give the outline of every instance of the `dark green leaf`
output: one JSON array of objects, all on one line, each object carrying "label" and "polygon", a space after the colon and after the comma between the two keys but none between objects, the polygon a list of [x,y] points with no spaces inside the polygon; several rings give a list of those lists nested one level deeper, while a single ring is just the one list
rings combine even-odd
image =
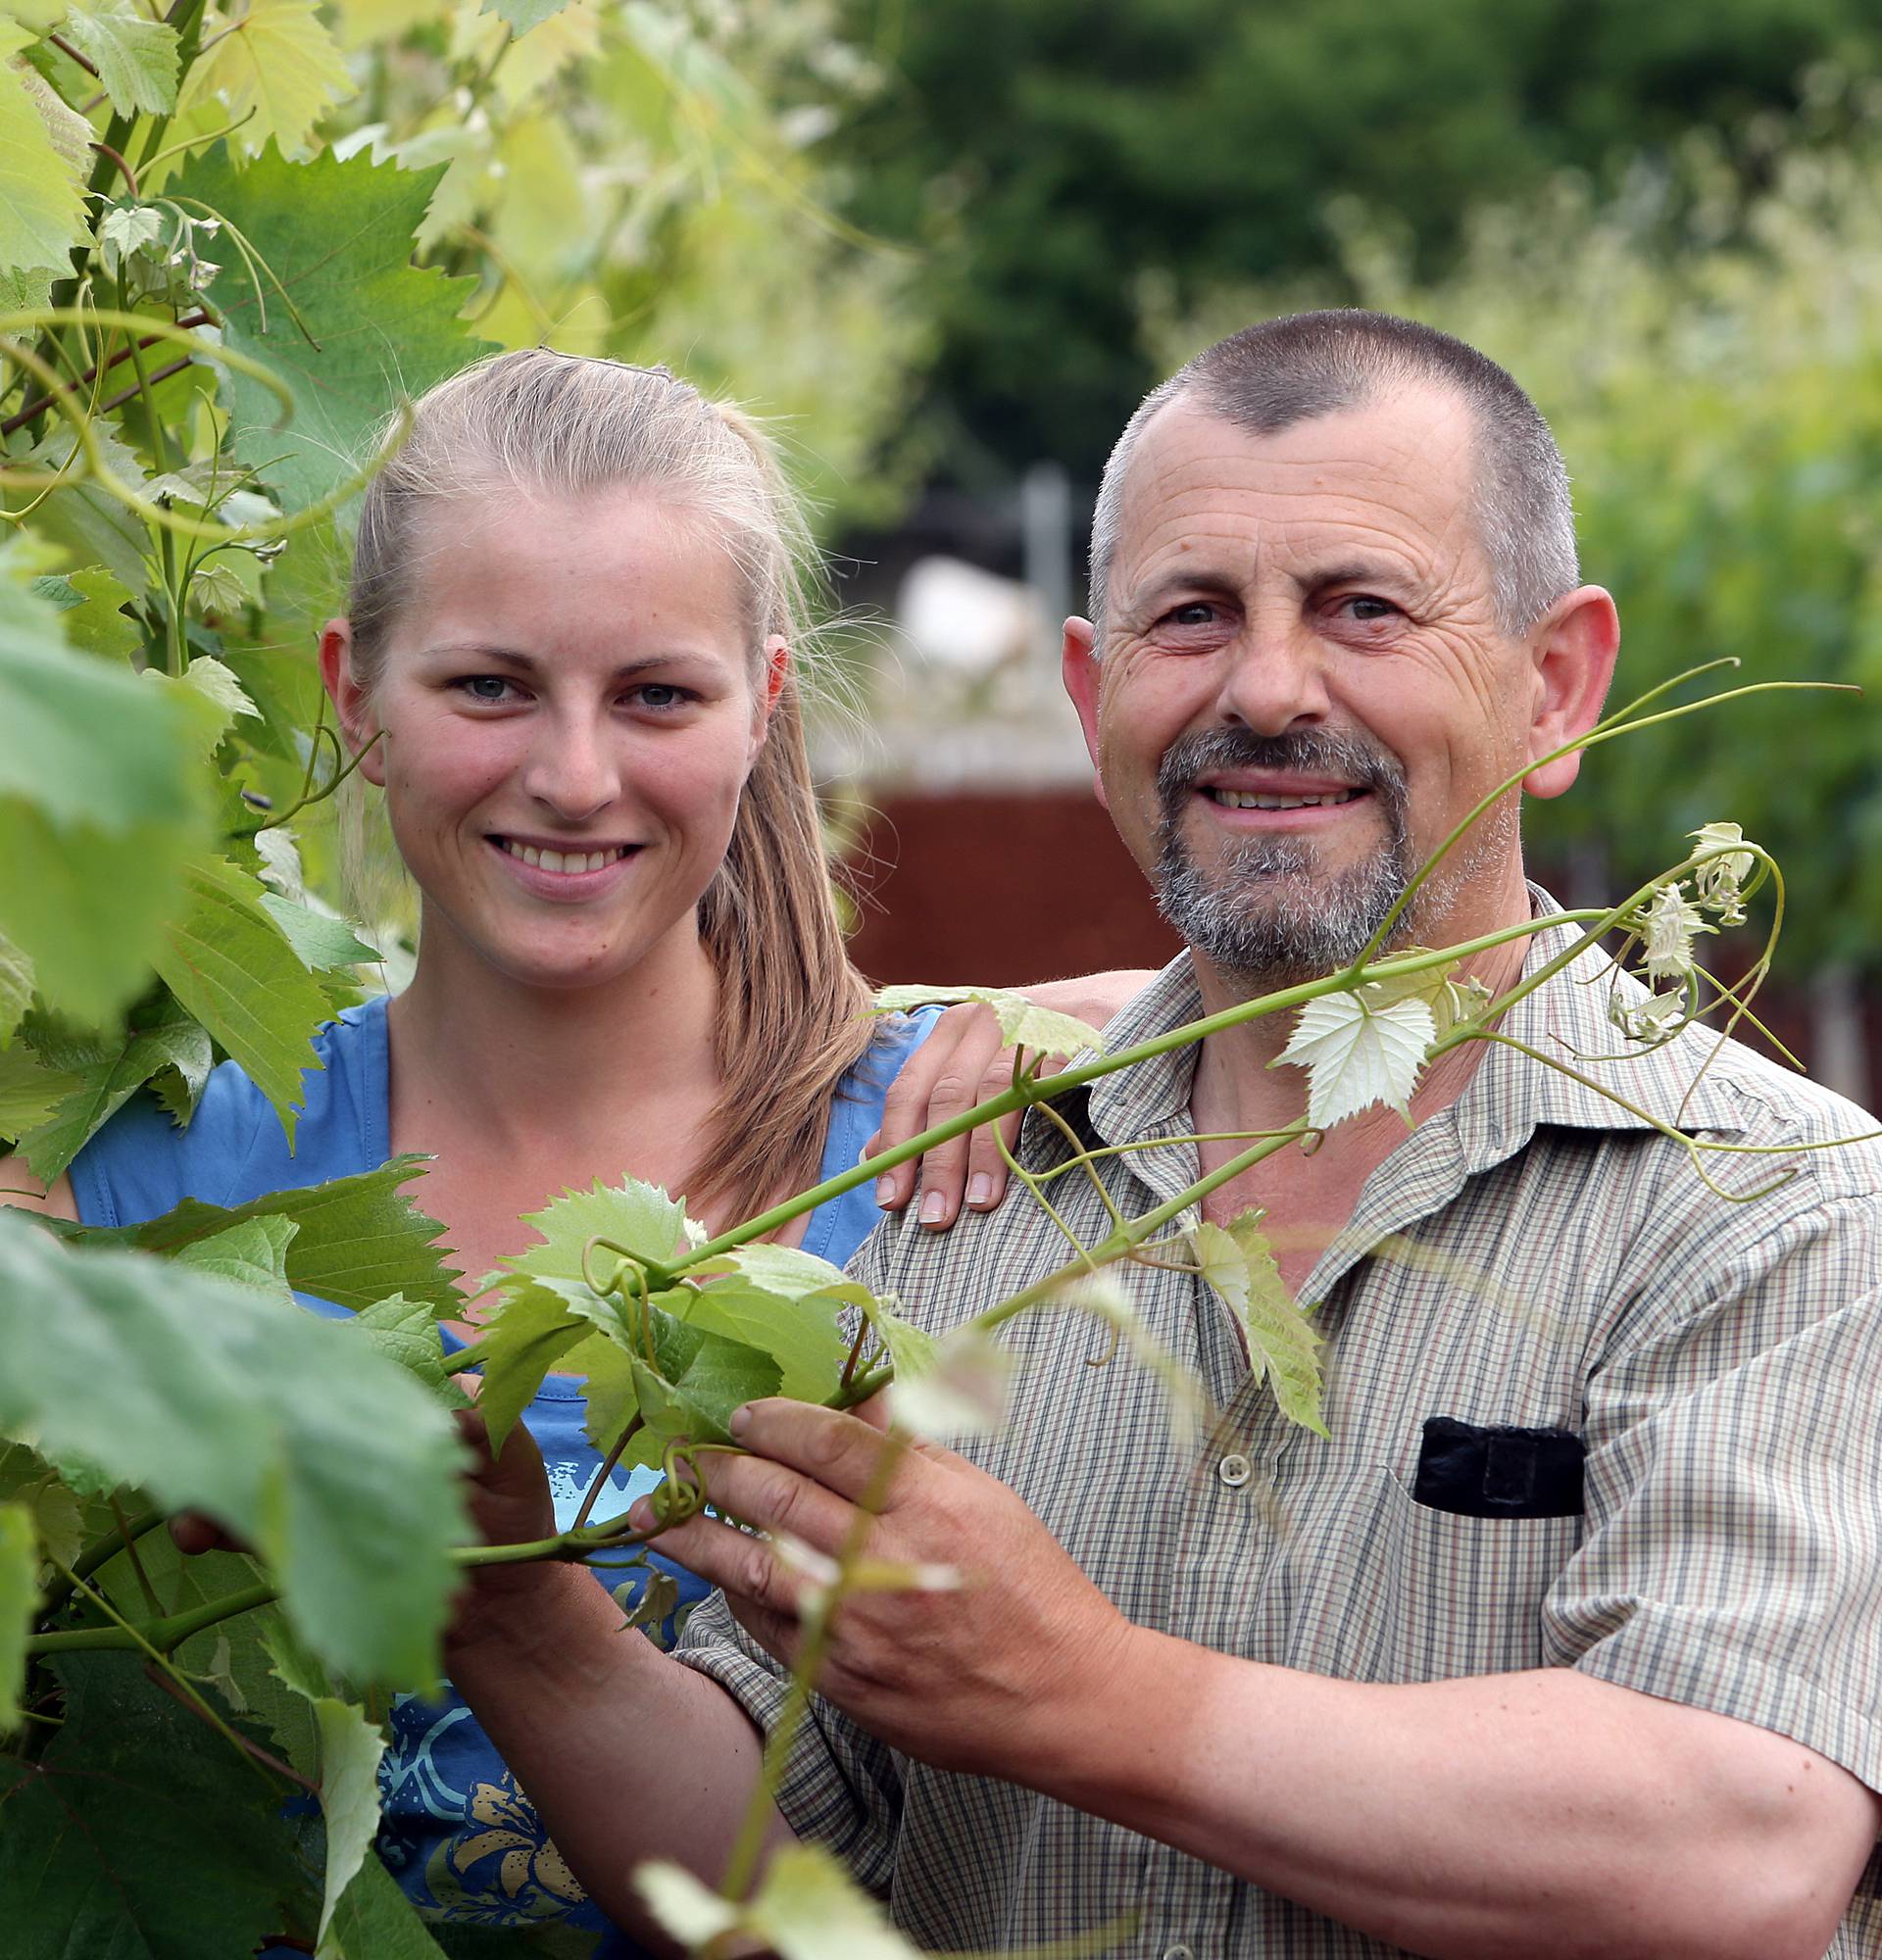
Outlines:
[{"label": "dark green leaf", "polygon": [[284,1904],[306,1889],[278,1812],[286,1787],[242,1765],[227,1742],[146,1678],[138,1656],[68,1654],[56,1666],[66,1690],[64,1724],[37,1763],[0,1756],[0,1917],[10,1960],[248,1960],[262,1938],[281,1924]]},{"label": "dark green leaf", "polygon": [[[378,1859],[370,1856],[340,1898],[328,1932],[337,1948],[336,1960],[443,1960],[443,1952],[416,1909]],[[512,1960],[520,1960],[531,1949],[520,1946],[512,1937]]]},{"label": "dark green leaf", "polygon": [[245,1219],[275,1216],[293,1218],[299,1229],[287,1251],[286,1270],[293,1289],[358,1311],[396,1292],[427,1303],[435,1313],[448,1315],[462,1303],[453,1284],[459,1274],[442,1263],[449,1250],[437,1246],[441,1225],[399,1196],[399,1188],[421,1174],[426,1159],[405,1154],[371,1172],[266,1195],[238,1207],[221,1207],[187,1200],[168,1213],[139,1225],[111,1229],[65,1227],[60,1235],[93,1247],[117,1246],[168,1253]]},{"label": "dark green leaf", "polygon": [[730,1443],[726,1425],[732,1412],[744,1402],[778,1394],[782,1376],[775,1360],[754,1348],[688,1325],[653,1307],[658,1374],[631,1346],[627,1348],[645,1426],[636,1436],[622,1459],[658,1465],[667,1443],[681,1435],[695,1442]]},{"label": "dark green leaf", "polygon": [[280,1577],[289,1612],[307,1639],[335,1665],[362,1678],[430,1680],[454,1570],[446,1547],[465,1537],[454,1429],[422,1386],[368,1348],[345,1326],[271,1302],[265,1295],[126,1252],[72,1250],[17,1214],[0,1214],[0,1431],[30,1434],[55,1464],[73,1456],[117,1481],[142,1485],[161,1505],[205,1509],[252,1543]]},{"label": "dark green leaf", "polygon": [[506,1291],[492,1307],[484,1337],[490,1344],[483,1365],[483,1387],[478,1398],[493,1447],[498,1449],[558,1360],[590,1336],[590,1323],[572,1310],[570,1298],[587,1294],[587,1289],[539,1281]]}]

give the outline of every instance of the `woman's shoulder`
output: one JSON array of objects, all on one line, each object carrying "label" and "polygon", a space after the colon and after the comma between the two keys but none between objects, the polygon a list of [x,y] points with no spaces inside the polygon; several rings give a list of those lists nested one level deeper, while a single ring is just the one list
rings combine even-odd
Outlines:
[{"label": "woman's shoulder", "polygon": [[375,997],[326,1022],[314,1037],[292,1141],[264,1094],[238,1062],[226,1059],[212,1071],[189,1124],[178,1127],[153,1095],[141,1091],[130,1099],[74,1157],[71,1173],[79,1218],[86,1224],[121,1225],[162,1215],[187,1197],[222,1205],[237,1205],[268,1193],[372,1169],[388,1155],[384,997]]}]

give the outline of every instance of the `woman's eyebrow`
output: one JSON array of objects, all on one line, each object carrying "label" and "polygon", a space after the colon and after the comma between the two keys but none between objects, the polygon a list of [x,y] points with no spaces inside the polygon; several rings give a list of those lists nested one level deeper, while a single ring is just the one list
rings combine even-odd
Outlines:
[{"label": "woman's eyebrow", "polygon": [[[546,664],[530,655],[508,647],[478,642],[449,642],[430,646],[421,650],[420,658],[434,659],[470,657],[510,668],[523,675],[534,676],[542,672]],[[623,662],[615,668],[611,677],[615,680],[633,677],[650,669],[687,660],[690,656],[683,650],[673,650]]]}]

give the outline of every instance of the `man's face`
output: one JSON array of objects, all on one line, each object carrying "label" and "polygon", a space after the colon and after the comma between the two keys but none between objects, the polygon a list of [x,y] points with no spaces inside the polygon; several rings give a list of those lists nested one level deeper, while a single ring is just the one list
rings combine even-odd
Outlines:
[{"label": "man's face", "polygon": [[[1178,931],[1222,971],[1271,981],[1330,971],[1359,954],[1416,869],[1486,792],[1523,763],[1537,697],[1532,663],[1495,622],[1490,574],[1471,514],[1472,432],[1467,410],[1447,393],[1421,387],[1259,438],[1182,400],[1164,410],[1146,429],[1129,471],[1096,674],[1072,675],[1108,808]],[[1442,944],[1444,927],[1501,913],[1521,885],[1512,791],[1450,858],[1401,934]]]}]

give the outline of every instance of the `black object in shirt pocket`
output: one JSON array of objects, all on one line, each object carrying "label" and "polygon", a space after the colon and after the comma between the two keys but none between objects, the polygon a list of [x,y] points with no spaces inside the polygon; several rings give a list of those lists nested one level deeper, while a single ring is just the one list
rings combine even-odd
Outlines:
[{"label": "black object in shirt pocket", "polygon": [[1426,1419],[1412,1495],[1416,1503],[1441,1512],[1469,1517],[1522,1519],[1580,1516],[1584,1510],[1583,1474],[1585,1447],[1580,1437],[1567,1429],[1472,1425],[1448,1416]]}]

